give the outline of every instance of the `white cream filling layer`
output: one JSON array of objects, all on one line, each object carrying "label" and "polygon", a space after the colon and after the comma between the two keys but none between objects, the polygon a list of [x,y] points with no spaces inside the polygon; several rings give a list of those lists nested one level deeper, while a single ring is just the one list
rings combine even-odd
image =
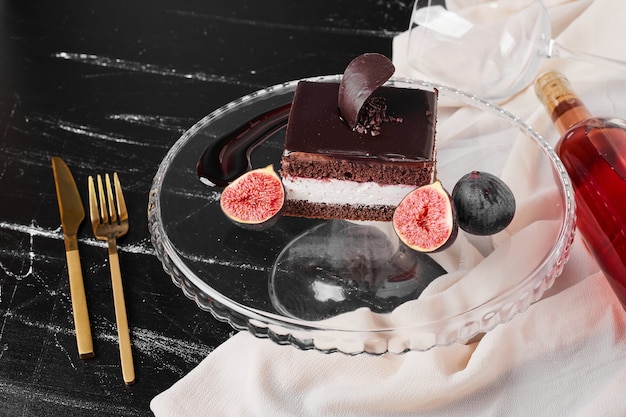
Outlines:
[{"label": "white cream filling layer", "polygon": [[323,180],[287,177],[282,179],[286,190],[287,200],[301,200],[313,203],[321,203],[347,205],[364,205],[368,206],[381,205],[387,205],[396,206],[411,191],[417,187],[409,185],[382,185],[371,182],[363,183],[351,181],[332,179]]}]

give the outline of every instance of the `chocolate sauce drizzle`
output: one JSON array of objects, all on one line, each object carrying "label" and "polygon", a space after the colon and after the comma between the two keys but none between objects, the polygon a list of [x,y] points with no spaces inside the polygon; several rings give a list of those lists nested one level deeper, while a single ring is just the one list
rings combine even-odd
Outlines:
[{"label": "chocolate sauce drizzle", "polygon": [[232,181],[251,169],[250,155],[254,148],[262,143],[270,136],[286,126],[292,103],[289,102],[259,115],[241,125],[228,134],[213,139],[206,148],[197,163],[197,174],[201,181],[209,185],[220,187],[225,187]]}]

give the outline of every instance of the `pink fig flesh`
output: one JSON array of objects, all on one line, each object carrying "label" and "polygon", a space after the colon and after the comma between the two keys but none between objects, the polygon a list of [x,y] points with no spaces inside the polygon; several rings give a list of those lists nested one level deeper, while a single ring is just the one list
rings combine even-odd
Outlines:
[{"label": "pink fig flesh", "polygon": [[271,164],[266,167],[248,171],[228,185],[222,192],[220,199],[220,207],[227,217],[236,224],[244,227],[261,230],[274,224],[282,212],[285,199],[285,191],[279,176],[275,172]]},{"label": "pink fig flesh", "polygon": [[434,252],[448,247],[456,238],[458,231],[455,212],[450,196],[439,180],[430,184],[420,187],[409,193],[396,208],[392,219],[394,230],[402,242],[411,249],[421,252]]}]

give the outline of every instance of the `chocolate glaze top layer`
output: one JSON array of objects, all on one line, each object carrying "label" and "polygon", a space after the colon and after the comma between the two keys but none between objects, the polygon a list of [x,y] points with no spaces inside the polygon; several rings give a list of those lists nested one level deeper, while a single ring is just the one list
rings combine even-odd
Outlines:
[{"label": "chocolate glaze top layer", "polygon": [[302,81],[298,84],[295,94],[286,132],[285,153],[298,152],[314,153],[348,159],[376,159],[386,161],[425,161],[433,160],[435,133],[437,92],[433,91],[382,86],[371,95],[385,97],[387,104],[387,115],[403,120],[399,122],[391,121],[382,124],[380,135],[374,136],[359,133],[351,129],[341,117],[337,105],[338,83]]}]

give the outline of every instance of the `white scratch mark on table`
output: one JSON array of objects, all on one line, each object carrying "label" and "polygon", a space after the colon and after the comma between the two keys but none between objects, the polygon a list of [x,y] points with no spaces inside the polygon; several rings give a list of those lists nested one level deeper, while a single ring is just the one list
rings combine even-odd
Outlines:
[{"label": "white scratch mark on table", "polygon": [[[0,221],[0,229],[10,230],[31,235],[31,239],[36,236],[45,238],[62,240],[64,238],[61,227],[54,229],[47,229],[39,226],[34,223],[30,225],[24,225]],[[119,250],[130,253],[148,255],[155,255],[154,249],[148,244],[121,244],[117,246]],[[92,238],[79,238],[79,242],[85,244],[92,246],[106,248],[108,243]],[[2,267],[8,275],[10,272],[3,267]],[[32,258],[34,261],[34,252],[31,251]]]},{"label": "white scratch mark on table", "polygon": [[[0,261],[0,269],[8,276],[16,279],[17,280],[21,280],[33,274],[33,263],[35,259],[35,253],[33,249],[33,239],[34,235],[28,232],[29,236],[29,247],[27,257],[28,270],[24,273],[17,273],[6,267],[2,261]],[[27,230],[36,228],[34,219],[29,226],[23,226]],[[2,299],[0,292],[0,300]],[[1,224],[5,222],[0,222]]]},{"label": "white scratch mark on table", "polygon": [[[3,317],[2,324],[0,327],[0,341],[2,341],[8,318],[7,313],[9,313],[8,309]],[[3,356],[4,352],[8,350],[8,345],[6,344],[2,344],[2,350],[0,353],[0,358]],[[18,286],[14,286],[13,292],[9,301],[10,306],[13,300]]]},{"label": "white scratch mark on table", "polygon": [[163,355],[173,355],[180,358],[189,364],[197,364],[209,354],[213,349],[212,347],[199,343],[187,340],[181,340],[169,337],[147,329],[132,329],[133,345],[145,355],[149,356],[157,362],[162,363],[162,366],[172,372],[182,376],[184,371],[167,360],[163,360]]},{"label": "white scratch mark on table", "polygon": [[[175,356],[192,365],[196,364],[212,352],[213,348],[207,345],[191,340],[183,340],[170,337],[152,330],[142,328],[130,327],[132,347],[157,362],[173,373],[180,374],[184,371],[163,356]],[[7,310],[3,315],[3,321],[14,320],[24,325],[46,331],[51,334],[55,341],[55,345],[65,353],[72,368],[76,369],[72,357],[58,340],[58,335],[75,337],[75,329],[33,320],[25,316]],[[105,330],[93,332],[94,339],[117,345],[118,339],[115,323],[99,317],[98,321],[99,327]],[[4,353],[5,348],[0,354]]]},{"label": "white scratch mark on table", "polygon": [[[29,234],[28,265],[27,273],[16,273],[6,266],[0,260],[0,267],[7,276],[14,278],[18,282],[32,275],[33,275],[33,266],[35,255],[33,248],[33,234]],[[15,285],[8,301],[7,305],[9,306],[7,309],[0,326],[0,339],[2,341],[7,322],[7,317],[6,313],[9,313],[19,285]],[[0,354],[0,358],[1,358],[6,349],[6,345],[3,345]],[[2,290],[3,286],[0,286],[0,302],[2,301],[3,295]],[[30,227],[34,227],[34,220]]]},{"label": "white scratch mark on table", "polygon": [[221,191],[212,191],[210,188],[207,192],[206,188],[199,192],[188,191],[183,189],[175,189],[171,191],[172,194],[187,198],[196,198],[200,199],[205,200],[209,203],[215,203],[220,201]]},{"label": "white scratch mark on table", "polygon": [[242,270],[257,271],[265,271],[268,269],[263,266],[255,265],[248,263],[235,263],[231,261],[221,259],[214,257],[209,258],[202,256],[184,253],[185,258],[191,261],[205,263],[211,265],[216,265],[228,267],[235,267]]},{"label": "white scratch mark on table", "polygon": [[401,32],[396,31],[392,31],[385,29],[372,29],[344,28],[336,25],[332,26],[316,26],[275,21],[263,21],[255,19],[247,19],[211,14],[206,14],[189,11],[174,10],[169,12],[182,16],[187,16],[196,18],[200,18],[248,26],[269,28],[270,29],[277,29],[310,33],[316,32],[321,33],[332,33],[350,35],[357,35],[387,38],[392,38]]},{"label": "white scratch mark on table", "polygon": [[75,370],[78,368],[75,366],[74,359],[75,359],[69,352],[60,342],[58,338],[58,333],[54,333],[54,337],[55,345],[61,352],[63,352],[68,362],[73,369]]},{"label": "white scratch mark on table", "polygon": [[[89,127],[65,121],[59,121],[57,126],[61,129],[68,132],[101,140],[110,141],[119,144],[126,144],[144,147],[155,147],[155,145],[151,143],[147,143],[143,141],[138,141],[117,135],[107,134],[95,131]],[[156,147],[159,147],[166,149],[169,147],[164,144]]]},{"label": "white scratch mark on table", "polygon": [[15,95],[15,102],[14,102],[6,124],[5,129],[2,136],[2,142],[5,142],[12,124],[11,121],[13,120],[15,113],[16,110],[19,105],[20,101],[19,96]]},{"label": "white scratch mark on table", "polygon": [[115,403],[97,401],[88,399],[73,399],[53,391],[54,387],[48,387],[29,384],[24,386],[18,382],[8,382],[0,381],[0,392],[5,396],[9,396],[21,398],[24,405],[23,415],[30,415],[32,405],[36,403],[46,403],[70,407],[77,410],[83,410],[87,412],[104,412],[110,415],[121,416],[140,416],[145,415],[145,411],[136,409],[131,407],[127,404],[114,405]]},{"label": "white scratch mark on table", "polygon": [[222,75],[213,74],[201,72],[193,72],[181,71],[172,67],[164,67],[158,65],[96,55],[92,54],[68,52],[60,52],[53,54],[53,57],[101,67],[127,70],[128,71],[146,73],[164,76],[169,76],[204,82],[214,82],[239,85],[245,85],[239,79]]},{"label": "white scratch mark on table", "polygon": [[114,114],[107,117],[110,120],[116,120],[126,122],[126,123],[152,127],[164,130],[173,131],[181,133],[183,132],[197,120],[189,118],[155,115],[129,114]]},{"label": "white scratch mark on table", "polygon": [[[11,230],[31,235],[31,239],[36,236],[45,238],[63,240],[63,234],[60,227],[53,230],[43,228],[33,223],[30,226],[0,221],[0,229]],[[219,259],[220,258],[202,256],[191,254],[184,254],[188,259],[195,262],[200,262],[215,265],[225,266],[243,270],[252,270],[263,271],[267,269],[262,266],[255,265],[248,263],[237,263],[232,261]],[[117,249],[121,252],[152,256],[156,256],[156,252],[152,246],[147,242],[142,244],[119,244]],[[96,247],[107,248],[107,243],[93,238],[78,238],[79,243]],[[0,262],[0,266],[4,270],[6,269]]]}]

